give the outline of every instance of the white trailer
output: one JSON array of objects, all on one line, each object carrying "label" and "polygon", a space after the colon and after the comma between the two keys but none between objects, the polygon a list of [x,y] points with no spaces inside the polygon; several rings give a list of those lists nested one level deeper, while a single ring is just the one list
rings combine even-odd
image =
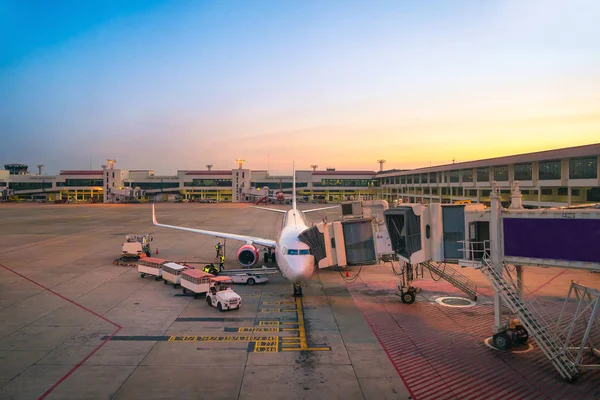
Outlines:
[{"label": "white trailer", "polygon": [[150,257],[139,259],[138,264],[138,272],[140,272],[141,279],[148,275],[154,276],[157,281],[161,279],[162,275],[162,270],[163,266],[167,261],[163,259],[156,258]]},{"label": "white trailer", "polygon": [[164,264],[162,268],[162,276],[164,284],[168,284],[168,282],[172,282],[175,288],[180,287],[182,273],[190,267],[172,262]]},{"label": "white trailer", "polygon": [[232,279],[234,283],[238,283],[242,284],[253,285],[257,283],[263,283],[269,281],[268,276],[259,274],[247,273],[240,273],[233,275],[229,275]]},{"label": "white trailer", "polygon": [[181,277],[180,284],[182,288],[184,294],[189,291],[193,293],[195,298],[202,294],[206,294],[209,290],[211,281],[210,279],[214,277],[213,275],[202,271],[197,269],[186,269],[181,273]]}]

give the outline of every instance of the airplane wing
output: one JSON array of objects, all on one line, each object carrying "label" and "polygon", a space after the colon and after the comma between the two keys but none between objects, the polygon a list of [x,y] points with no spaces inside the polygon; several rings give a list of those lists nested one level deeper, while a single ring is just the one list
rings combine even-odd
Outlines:
[{"label": "airplane wing", "polygon": [[270,211],[274,212],[285,213],[288,211],[286,210],[276,209],[268,208],[264,207],[250,206],[250,208],[254,208],[264,210]]},{"label": "airplane wing", "polygon": [[153,225],[174,229],[197,233],[204,234],[226,239],[230,239],[259,245],[272,248],[275,248],[276,244],[275,240],[259,238],[250,236],[238,235],[204,230],[161,224],[157,222],[155,208],[153,203],[152,208]]},{"label": "airplane wing", "polygon": [[300,210],[304,213],[307,213],[324,210],[328,209],[339,208],[339,205],[335,205],[337,206],[330,206],[314,209],[304,210]]}]

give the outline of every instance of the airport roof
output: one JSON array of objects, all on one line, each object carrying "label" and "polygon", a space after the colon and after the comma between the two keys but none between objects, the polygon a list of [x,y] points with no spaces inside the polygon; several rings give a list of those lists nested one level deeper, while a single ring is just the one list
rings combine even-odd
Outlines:
[{"label": "airport roof", "polygon": [[59,175],[102,175],[104,171],[100,170],[61,170]]},{"label": "airport roof", "polygon": [[187,175],[205,175],[203,176],[210,175],[232,175],[232,170],[210,170],[212,171],[204,170],[197,171],[191,170],[193,171],[182,171]]},{"label": "airport roof", "polygon": [[377,174],[373,171],[316,171],[312,173],[314,176],[333,175],[331,176],[342,175],[367,175],[374,176]]},{"label": "airport roof", "polygon": [[526,163],[536,161],[541,161],[590,156],[596,156],[600,155],[600,143],[596,144],[557,149],[516,155],[498,157],[486,159],[464,162],[399,171],[400,172],[379,172],[378,177],[405,175],[420,173],[447,171],[472,168],[476,168],[521,163]]}]

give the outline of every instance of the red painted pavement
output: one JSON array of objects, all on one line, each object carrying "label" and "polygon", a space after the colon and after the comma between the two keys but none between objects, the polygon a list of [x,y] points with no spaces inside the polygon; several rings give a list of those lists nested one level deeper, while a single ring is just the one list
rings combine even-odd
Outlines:
[{"label": "red painted pavement", "polygon": [[[497,351],[484,344],[484,340],[492,335],[493,316],[493,300],[485,295],[480,295],[476,306],[467,308],[454,308],[442,306],[428,299],[440,296],[464,296],[447,282],[419,281],[418,286],[424,290],[412,305],[403,304],[395,294],[396,290],[395,281],[382,281],[365,283],[360,280],[347,286],[349,290],[413,398],[417,400],[437,399],[593,399],[600,398],[600,371],[584,371],[573,384],[565,382],[542,352],[536,346],[531,352],[518,354]],[[562,299],[550,299],[544,302],[557,317],[562,305]]]}]

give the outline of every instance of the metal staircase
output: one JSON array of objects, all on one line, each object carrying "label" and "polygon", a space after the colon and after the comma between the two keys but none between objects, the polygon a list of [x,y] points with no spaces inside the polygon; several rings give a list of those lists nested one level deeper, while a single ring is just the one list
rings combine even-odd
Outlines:
[{"label": "metal staircase", "polygon": [[480,269],[499,293],[504,304],[519,318],[521,323],[527,330],[530,337],[534,338],[539,347],[564,379],[572,381],[579,372],[576,366],[574,358],[566,349],[568,342],[567,338],[561,334],[553,320],[531,299],[525,300],[523,296],[519,295],[516,283],[509,271],[503,263],[493,264],[490,255],[489,248],[486,247]]},{"label": "metal staircase", "polygon": [[421,264],[431,272],[434,273],[465,293],[473,300],[477,300],[477,285],[467,277],[456,270],[449,267],[445,263],[441,264],[432,261],[428,261]]}]

